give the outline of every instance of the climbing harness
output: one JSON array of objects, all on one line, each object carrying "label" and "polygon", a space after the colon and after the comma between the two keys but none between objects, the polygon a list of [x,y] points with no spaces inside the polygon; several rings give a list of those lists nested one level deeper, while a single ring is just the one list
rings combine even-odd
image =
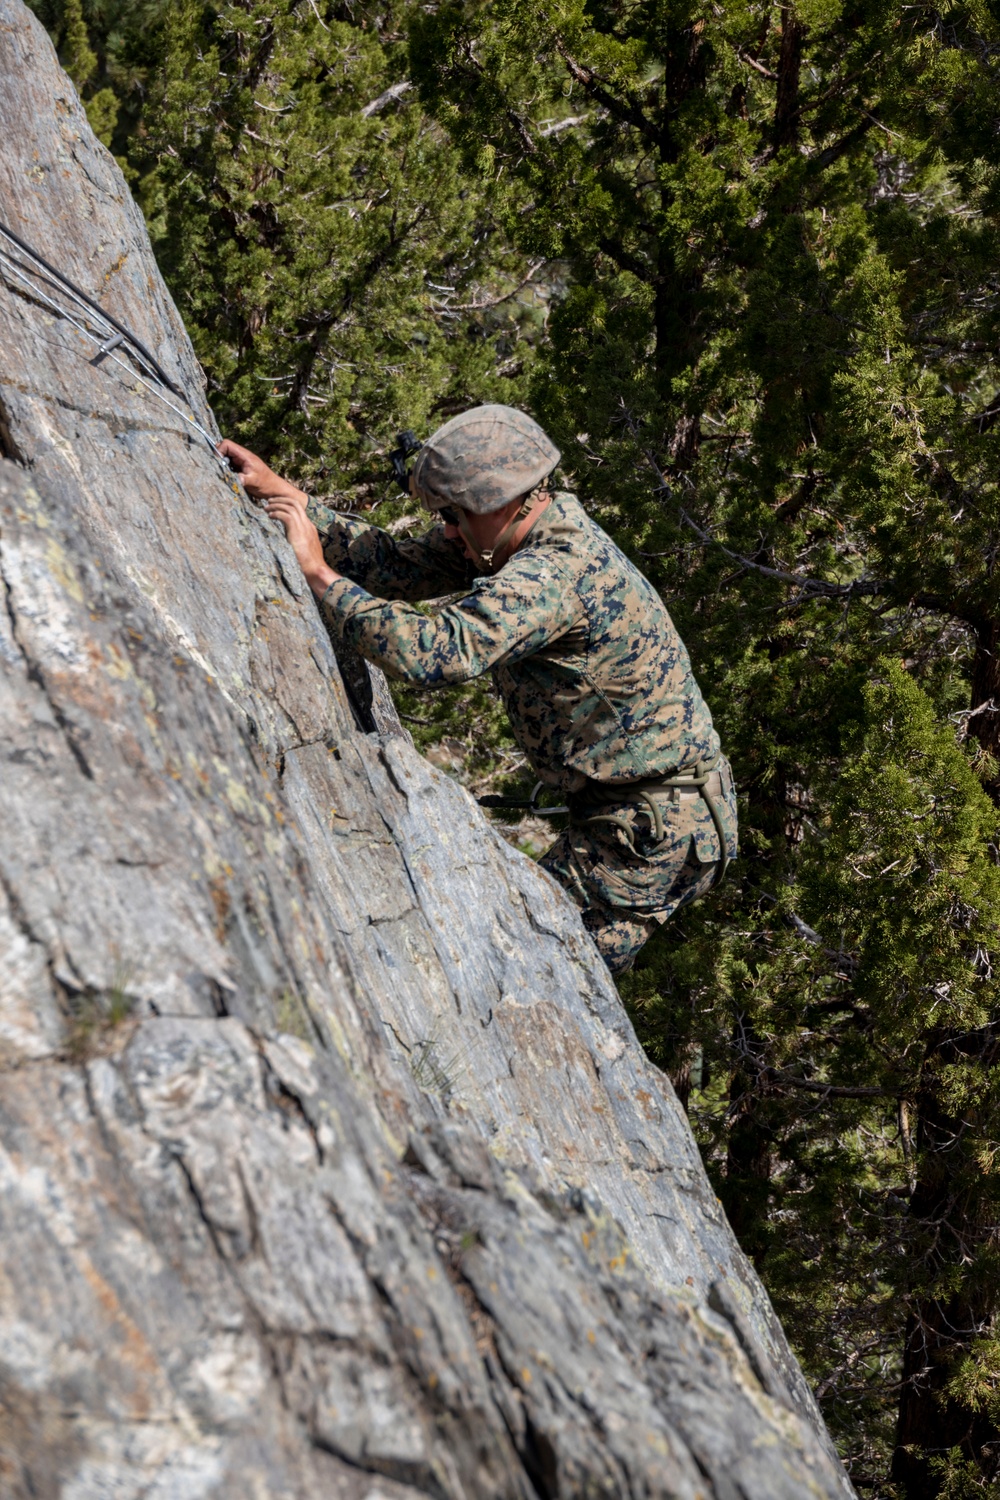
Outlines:
[{"label": "climbing harness", "polygon": [[[98,346],[90,363],[95,366],[105,359],[111,360],[202,436],[208,443],[215,457],[228,473],[229,465],[217,452],[216,439],[193,417],[172,402],[164,393],[164,388],[194,408],[185,391],[173,382],[155,358],[134,333],[105,310],[7,226],[0,221],[0,272],[6,277],[13,277],[25,287],[32,298],[44,304]],[[74,300],[78,306],[72,311],[61,305],[38,284],[47,277],[57,291]],[[23,257],[28,257],[29,264],[11,254],[10,245]],[[131,356],[131,363],[120,357],[118,349]]]},{"label": "climbing harness", "polygon": [[612,824],[621,831],[634,856],[644,862],[649,858],[636,848],[633,828],[625,818],[610,813],[578,817],[573,802],[577,807],[598,804],[644,806],[650,815],[655,845],[662,843],[666,833],[659,798],[666,797],[673,802],[687,796],[700,796],[709,811],[720,846],[720,855],[712,885],[713,890],[724,878],[730,862],[726,835],[719,804],[724,792],[721,771],[722,756],[718,753],[714,758],[690,763],[663,777],[622,784],[592,782],[585,791],[573,795],[570,808],[571,820],[575,826],[590,827],[599,824]]},{"label": "climbing harness", "polygon": [[692,762],[665,776],[629,783],[590,782],[584,791],[571,794],[569,806],[543,807],[537,801],[544,784],[538,781],[529,800],[489,794],[476,800],[481,807],[501,809],[522,809],[537,816],[552,816],[569,813],[572,826],[588,827],[600,824],[611,824],[621,831],[633,855],[644,862],[649,860],[636,846],[633,827],[625,818],[611,813],[579,817],[581,809],[592,805],[644,806],[650,815],[655,845],[661,844],[667,835],[658,798],[665,797],[673,801],[688,796],[700,796],[709,811],[720,846],[720,855],[711,889],[715,888],[725,876],[730,862],[727,839],[719,803],[724,794],[721,767],[724,758],[719,754],[709,761]]}]

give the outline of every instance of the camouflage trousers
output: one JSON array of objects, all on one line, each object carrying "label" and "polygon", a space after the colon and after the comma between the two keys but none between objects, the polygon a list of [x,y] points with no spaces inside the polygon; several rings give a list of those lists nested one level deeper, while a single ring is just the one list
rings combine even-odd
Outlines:
[{"label": "camouflage trousers", "polygon": [[[574,823],[563,831],[538,863],[564,886],[581,909],[582,919],[613,975],[628,970],[646,941],[675,913],[708,892],[713,885],[720,856],[719,838],[704,798],[685,796],[675,801],[661,800],[665,838],[655,843],[650,813],[633,803],[593,806],[571,801]],[[737,854],[737,823],[735,793],[728,764],[722,763],[723,797],[718,799],[730,860]],[[635,851],[622,830],[610,824],[580,826],[591,811],[623,818],[631,827]]]}]

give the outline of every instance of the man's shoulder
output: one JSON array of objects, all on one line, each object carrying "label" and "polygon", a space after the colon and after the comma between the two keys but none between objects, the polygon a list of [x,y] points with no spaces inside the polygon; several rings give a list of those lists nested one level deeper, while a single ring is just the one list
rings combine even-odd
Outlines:
[{"label": "man's shoulder", "polygon": [[481,586],[494,586],[499,592],[522,593],[530,604],[535,598],[541,601],[552,589],[564,591],[573,589],[579,573],[569,550],[545,545],[522,548],[495,575],[477,580]]},{"label": "man's shoulder", "polygon": [[593,553],[595,541],[604,535],[591,520],[575,495],[567,491],[560,491],[553,495],[551,503],[543,512],[524,545],[514,556],[513,561],[520,559],[532,566],[557,568],[563,575],[579,572],[581,560]]},{"label": "man's shoulder", "polygon": [[584,590],[590,591],[601,578],[618,588],[645,584],[645,579],[611,537],[589,513],[573,493],[564,490],[553,497],[552,519],[540,541],[542,550],[559,559],[565,575],[572,576]]}]

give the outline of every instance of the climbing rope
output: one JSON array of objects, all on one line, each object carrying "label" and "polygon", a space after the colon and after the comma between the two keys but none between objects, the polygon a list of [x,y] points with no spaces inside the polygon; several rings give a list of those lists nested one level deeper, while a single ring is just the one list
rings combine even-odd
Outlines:
[{"label": "climbing rope", "polygon": [[[228,474],[230,465],[217,453],[215,438],[193,417],[179,407],[164,394],[164,388],[193,407],[189,397],[170,378],[137,336],[105,310],[8,227],[0,221],[0,271],[7,277],[13,277],[26,288],[31,297],[53,310],[97,346],[91,364],[96,365],[105,359],[110,359],[205,439],[217,459]],[[42,289],[38,283],[43,276],[51,278],[58,290],[78,303],[78,309],[70,311]],[[5,240],[32,263],[28,265],[12,256]],[[118,349],[131,354],[132,364],[119,356]],[[103,326],[89,326],[96,317]]]}]

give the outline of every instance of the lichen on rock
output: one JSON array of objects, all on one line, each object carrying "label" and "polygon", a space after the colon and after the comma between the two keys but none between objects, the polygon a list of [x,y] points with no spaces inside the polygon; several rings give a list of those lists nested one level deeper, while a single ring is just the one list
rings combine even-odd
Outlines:
[{"label": "lichen on rock", "polygon": [[[340,1497],[735,1496],[762,1500],[850,1494],[810,1394],[760,1286],[727,1227],[669,1084],[644,1058],[603,965],[565,894],[490,828],[467,792],[416,754],[379,687],[350,663],[351,693],[283,536],[226,476],[204,440],[31,291],[28,280],[0,271],[0,756],[0,1491],[13,1497]],[[0,0],[0,217],[137,333],[213,432],[197,364],[118,168],[93,134],[43,31],[19,0]]]}]

